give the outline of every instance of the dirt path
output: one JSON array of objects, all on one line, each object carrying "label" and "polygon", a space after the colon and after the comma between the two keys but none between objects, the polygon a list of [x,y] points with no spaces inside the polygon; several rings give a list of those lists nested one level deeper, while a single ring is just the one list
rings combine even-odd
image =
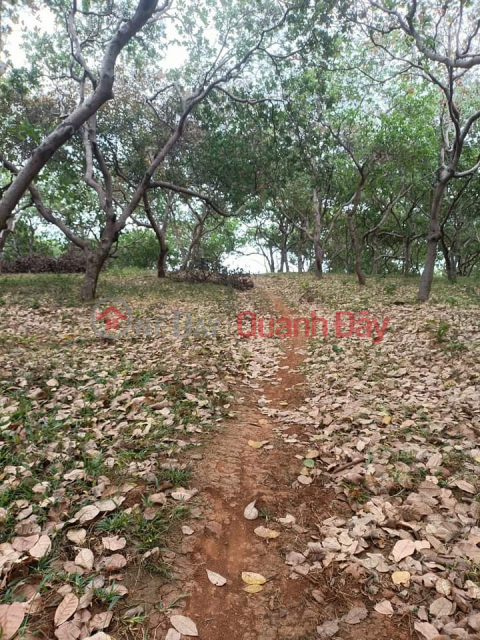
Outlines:
[{"label": "dirt path", "polygon": [[[260,525],[269,525],[260,518],[253,522],[245,520],[244,514],[245,505],[257,499],[257,507],[279,517],[285,517],[287,506],[292,498],[292,456],[275,446],[270,450],[256,450],[248,445],[248,440],[272,441],[274,420],[266,419],[258,405],[258,398],[263,395],[271,407],[287,401],[291,407],[303,397],[298,386],[302,384],[302,377],[297,369],[305,357],[305,336],[284,341],[285,351],[278,380],[265,386],[262,393],[254,394],[249,387],[245,387],[245,403],[238,406],[239,418],[213,442],[206,457],[198,466],[193,485],[200,487],[206,508],[202,516],[205,526],[202,534],[195,536],[192,556],[193,572],[184,588],[190,594],[184,614],[190,616],[197,623],[200,637],[212,640],[245,640],[257,638],[298,638],[313,627],[316,613],[305,597],[303,579],[291,580],[284,559],[285,535],[296,537],[294,532],[283,532],[277,540],[265,541],[254,535],[254,529]],[[258,572],[270,579],[262,593],[253,595],[245,593],[241,575],[243,571]],[[227,585],[222,588],[215,587],[207,580],[206,568],[227,577]],[[269,296],[274,314],[288,316],[293,315],[281,300]]]},{"label": "dirt path", "polygon": [[[283,355],[278,363],[278,375],[262,381],[263,388],[254,388],[245,381],[237,389],[238,405],[234,408],[238,416],[209,445],[202,460],[197,464],[192,486],[200,490],[202,507],[194,512],[198,519],[190,522],[195,534],[185,538],[175,558],[176,583],[162,591],[162,603],[168,612],[187,616],[195,621],[201,640],[305,640],[318,637],[317,626],[322,620],[338,619],[352,608],[371,599],[354,577],[337,571],[334,565],[324,569],[321,563],[323,552],[314,550],[319,537],[317,525],[327,518],[344,514],[348,508],[320,478],[308,486],[300,486],[297,480],[307,448],[285,445],[284,434],[301,434],[300,424],[281,425],[275,417],[268,418],[257,401],[262,397],[271,409],[296,411],[304,403],[306,392],[305,381],[299,367],[307,356],[307,338],[300,336],[282,341]],[[377,615],[375,621],[365,620],[361,625],[343,629],[343,640],[353,640],[366,635],[375,640],[406,640],[412,636],[402,628],[396,628],[389,619]],[[260,573],[269,580],[261,593],[247,594],[241,576],[244,571]],[[293,318],[293,312],[263,284],[258,286],[271,305],[271,315]],[[286,564],[286,555],[292,552],[303,553],[311,543],[309,561],[316,570],[304,574],[300,565],[295,568]],[[262,525],[281,532],[278,538],[266,541],[254,534],[255,528]],[[244,508],[255,499],[261,516],[252,522],[244,519]],[[228,583],[222,587],[212,586],[207,577],[207,569],[225,577]],[[271,448],[255,449],[248,445],[249,440],[271,442]],[[295,518],[293,525],[284,526],[277,521],[289,514]]]}]

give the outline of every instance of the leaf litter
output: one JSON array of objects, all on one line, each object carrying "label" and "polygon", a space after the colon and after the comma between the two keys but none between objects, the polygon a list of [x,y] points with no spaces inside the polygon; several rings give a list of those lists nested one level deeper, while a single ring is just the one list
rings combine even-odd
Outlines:
[{"label": "leaf litter", "polygon": [[[477,444],[480,431],[480,327],[467,296],[465,307],[451,307],[433,298],[428,306],[418,308],[409,302],[395,306],[378,286],[366,296],[350,287],[332,287],[326,282],[319,285],[323,302],[322,315],[334,326],[334,309],[367,308],[372,315],[390,318],[390,329],[382,342],[376,345],[354,336],[341,341],[333,335],[311,342],[303,370],[310,390],[301,408],[264,407],[261,411],[279,423],[275,430],[277,438],[292,449],[292,456],[300,460],[292,486],[304,490],[319,484],[334,494],[339,513],[318,519],[315,530],[310,528],[315,554],[311,543],[286,553],[286,564],[294,571],[306,572],[314,579],[328,569],[353,576],[369,591],[375,613],[392,618],[409,615],[420,638],[475,638],[479,594],[480,532],[480,449]],[[343,624],[368,624],[370,602],[366,608],[353,607],[340,622],[330,619],[318,628],[321,637],[333,637]],[[280,284],[288,305],[299,307],[300,291],[296,282]],[[439,341],[435,332],[440,323],[447,323],[452,344]],[[307,317],[317,305],[299,308],[299,315]],[[397,295],[410,298],[412,291],[406,284]]]},{"label": "leaf litter", "polygon": [[[349,509],[299,527],[295,510],[277,522],[310,537],[303,548],[285,552],[286,566],[292,577],[318,575],[329,569],[354,576],[371,590],[369,607],[353,606],[338,620],[327,620],[317,627],[320,637],[333,637],[342,626],[366,625],[373,615],[388,617],[409,614],[420,637],[473,638],[480,625],[475,606],[480,594],[475,567],[480,561],[479,501],[480,450],[475,444],[480,429],[479,350],[460,346],[478,344],[479,332],[474,312],[467,308],[451,308],[434,300],[430,307],[396,306],[378,288],[369,301],[392,320],[384,341],[374,346],[354,337],[337,345],[334,336],[311,343],[304,367],[310,390],[303,404],[259,402],[258,407],[269,421],[275,420],[276,441],[289,448],[298,464],[291,488],[306,492],[320,484]],[[38,421],[51,412],[58,426],[71,428],[59,447],[55,439],[34,438],[25,455],[4,468],[2,492],[29,483],[32,498],[17,497],[0,512],[11,528],[0,549],[3,587],[28,556],[36,560],[49,556],[64,537],[68,554],[63,568],[111,585],[105,566],[120,570],[132,558],[155,557],[156,547],[139,552],[126,537],[128,554],[110,562],[101,553],[110,552],[96,528],[115,516],[137,517],[141,504],[128,498],[137,486],[158,510],[192,501],[198,492],[182,482],[167,480],[188,467],[180,457],[186,446],[199,446],[201,434],[230,416],[229,379],[239,373],[254,380],[265,374],[265,363],[253,355],[243,361],[229,342],[232,363],[220,381],[217,360],[227,345],[210,345],[210,356],[200,364],[195,344],[181,354],[184,361],[192,354],[188,376],[175,373],[181,348],[173,339],[159,357],[147,341],[135,344],[135,356],[111,377],[110,356],[93,341],[85,363],[86,316],[75,333],[83,354],[72,341],[68,360],[56,365],[58,354],[45,338],[47,323],[43,316],[19,306],[4,312],[7,320],[22,317],[55,376],[45,382],[42,373],[31,366],[28,394],[29,409]],[[15,367],[24,347],[20,342],[10,354],[1,356],[6,384],[2,407],[7,417],[0,421],[0,430],[6,439],[33,431],[31,423],[17,418],[26,375]],[[56,637],[101,637],[111,623],[112,611],[91,615],[88,584],[77,609],[62,621],[76,601],[70,596],[55,633]],[[327,309],[367,306],[361,292],[334,286],[332,282],[322,287]],[[184,616],[172,616],[170,634],[199,635],[194,621]],[[451,349],[435,340],[434,327],[441,321],[449,322],[456,341]],[[300,297],[298,283],[281,281],[281,295],[296,308]],[[243,573],[245,589],[258,594],[267,581],[261,574]],[[178,417],[171,393],[176,384],[181,390],[182,403],[190,408],[185,417]],[[141,460],[129,455],[131,438],[140,442],[149,455]],[[59,465],[61,476],[38,477],[35,468]],[[159,370],[161,357],[171,363],[173,373]],[[158,492],[158,473],[164,473],[166,487]],[[156,370],[147,388],[137,382]],[[261,447],[268,455],[269,441],[252,441]],[[61,590],[62,579],[57,577],[51,595]],[[48,331],[62,320],[48,318]],[[311,596],[320,603],[322,593],[314,590]],[[138,365],[138,356],[145,358],[143,367]],[[205,387],[205,369],[211,371]],[[161,429],[161,447],[155,446]],[[306,315],[315,305],[300,310]],[[37,515],[47,513],[45,522]]]}]

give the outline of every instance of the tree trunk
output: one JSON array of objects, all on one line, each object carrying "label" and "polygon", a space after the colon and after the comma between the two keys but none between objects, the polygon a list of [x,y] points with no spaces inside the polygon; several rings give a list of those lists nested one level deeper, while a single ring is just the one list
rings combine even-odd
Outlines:
[{"label": "tree trunk", "polygon": [[315,262],[315,273],[317,278],[323,278],[323,270],[324,250],[321,243],[322,221],[322,208],[318,197],[318,193],[315,188],[313,191],[313,202],[315,217],[315,222],[313,239]]},{"label": "tree trunk", "polygon": [[315,273],[316,277],[321,279],[323,276],[323,262],[324,256],[323,247],[315,242],[314,248],[315,258]]},{"label": "tree trunk", "polygon": [[427,253],[424,267],[417,296],[417,300],[421,302],[427,301],[430,295],[434,274],[437,255],[437,249],[439,240],[441,236],[441,229],[438,220],[441,209],[443,197],[447,183],[443,181],[437,183],[433,195],[430,210],[430,219],[427,237]]},{"label": "tree trunk", "polygon": [[271,247],[269,247],[270,259],[268,260],[269,264],[269,268],[271,273],[275,273],[275,258],[273,252],[273,248]]},{"label": "tree trunk", "polygon": [[445,267],[448,279],[451,282],[455,282],[456,276],[455,257],[452,250],[448,248],[443,237],[441,239],[441,246],[444,257],[445,263]]},{"label": "tree trunk", "polygon": [[2,231],[0,231],[0,260],[2,257],[3,251],[7,240],[11,232],[12,231],[8,228],[7,228]]},{"label": "tree trunk", "polygon": [[353,252],[354,260],[354,267],[357,277],[359,285],[364,286],[366,285],[366,278],[363,272],[361,265],[361,247],[357,235],[354,221],[354,217],[355,209],[352,209],[347,215],[348,225]]},{"label": "tree trunk", "polygon": [[405,237],[407,238],[404,238],[404,260],[403,273],[404,277],[408,277],[410,274],[410,245],[411,241],[409,237]]},{"label": "tree trunk", "polygon": [[147,192],[143,196],[144,207],[147,217],[159,243],[159,255],[157,261],[157,278],[166,278],[166,261],[169,250],[166,240],[167,227],[169,220],[169,214],[171,213],[173,200],[173,194],[169,195],[162,225],[159,224],[151,207],[149,198]]},{"label": "tree trunk", "polygon": [[87,252],[86,270],[80,293],[80,297],[82,301],[91,301],[95,299],[99,275],[106,260],[109,252],[105,253],[105,251]]},{"label": "tree trunk", "polygon": [[194,227],[192,239],[186,255],[180,267],[180,271],[186,271],[194,266],[196,260],[197,260],[200,243],[203,235],[204,229],[204,220],[198,220]]},{"label": "tree trunk", "polygon": [[358,279],[359,285],[363,286],[366,285],[366,279],[361,266],[361,255],[362,247],[357,235],[355,220],[355,215],[361,201],[363,188],[366,180],[365,175],[362,174],[360,181],[357,186],[352,202],[352,208],[347,214],[348,230],[350,234],[354,257],[354,268]]},{"label": "tree trunk", "polygon": [[304,264],[303,257],[301,251],[299,251],[297,255],[297,263],[298,273],[303,273],[304,269]]},{"label": "tree trunk", "polygon": [[160,246],[160,252],[158,257],[157,268],[157,274],[158,278],[166,278],[166,261],[169,251],[168,247],[164,242]]},{"label": "tree trunk", "polygon": [[378,252],[376,247],[374,246],[372,249],[372,276],[375,277],[378,275],[379,267],[379,263],[380,257],[378,256]]}]

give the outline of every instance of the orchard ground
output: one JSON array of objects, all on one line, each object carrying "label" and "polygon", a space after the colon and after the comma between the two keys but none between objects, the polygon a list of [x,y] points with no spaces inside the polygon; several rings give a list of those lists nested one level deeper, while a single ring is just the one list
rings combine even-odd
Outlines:
[{"label": "orchard ground", "polygon": [[[99,338],[90,326],[90,307],[75,302],[81,276],[46,275],[0,276],[0,461],[0,580],[1,590],[0,625],[22,638],[57,638],[172,639],[196,634],[208,640],[340,638],[475,638],[480,628],[480,484],[477,477],[480,469],[480,281],[462,280],[454,286],[439,278],[429,304],[416,305],[417,279],[372,279],[362,288],[349,276],[276,275],[256,277],[254,290],[234,294],[235,311],[250,310],[259,317],[309,317],[314,310],[333,326],[338,309],[390,319],[382,342],[329,335],[261,338],[238,336],[235,313],[229,327],[222,322],[216,335],[146,337],[140,334],[113,341]],[[98,297],[119,297],[129,303],[138,317],[171,316],[179,309],[195,318],[228,316],[229,294],[220,286],[160,281],[147,272],[102,275]]]}]

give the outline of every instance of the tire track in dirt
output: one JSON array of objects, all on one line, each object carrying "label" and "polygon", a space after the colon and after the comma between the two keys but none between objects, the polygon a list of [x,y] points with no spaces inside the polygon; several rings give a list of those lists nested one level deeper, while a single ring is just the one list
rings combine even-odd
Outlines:
[{"label": "tire track in dirt", "polygon": [[[285,564],[286,555],[292,551],[304,553],[308,543],[320,539],[317,526],[330,516],[351,517],[351,508],[333,487],[329,475],[318,477],[310,486],[301,486],[294,482],[299,474],[302,456],[308,447],[300,424],[295,420],[286,428],[284,419],[270,418],[259,408],[258,399],[265,396],[269,407],[286,416],[291,409],[293,416],[304,403],[308,391],[305,379],[298,369],[307,356],[307,337],[299,336],[282,341],[283,354],[274,365],[278,376],[255,379],[260,385],[240,381],[237,390],[236,417],[207,446],[204,457],[196,466],[192,485],[200,490],[201,506],[192,508],[194,535],[184,537],[177,550],[165,558],[172,561],[173,582],[157,587],[149,581],[142,587],[162,610],[150,616],[150,629],[154,630],[154,640],[164,638],[169,625],[168,616],[174,614],[187,615],[197,624],[200,640],[305,640],[318,637],[317,626],[326,621],[342,621],[346,613],[356,606],[372,607],[377,598],[370,595],[368,585],[334,563],[303,575]],[[368,637],[372,640],[410,640],[417,635],[411,630],[408,618],[395,620],[373,613],[359,625],[342,624],[341,637],[346,640]],[[292,513],[297,523],[293,528],[273,526],[282,533],[277,539],[266,541],[255,535],[254,529],[261,525],[270,526],[269,520],[246,521],[243,514],[245,506],[256,499],[258,508],[272,520]],[[258,279],[257,288],[271,306],[270,315],[292,318],[293,312],[269,290],[269,283]],[[260,573],[269,580],[261,593],[252,595],[245,593],[241,575],[244,570]],[[227,583],[223,588],[212,585],[207,578],[206,569],[225,576]],[[255,450],[248,445],[248,439],[273,443],[272,450]],[[299,434],[305,445],[292,446],[282,436]],[[309,563],[322,558],[313,552]]]},{"label": "tire track in dirt", "polygon": [[[314,629],[318,611],[306,597],[307,580],[299,576],[297,580],[291,580],[284,560],[285,554],[294,548],[296,533],[285,530],[276,540],[264,541],[253,533],[263,520],[247,521],[243,515],[245,505],[257,499],[257,507],[266,509],[277,516],[284,516],[296,495],[290,484],[298,473],[298,460],[277,441],[272,451],[254,450],[247,444],[249,440],[273,440],[274,419],[266,419],[258,406],[258,398],[250,387],[246,387],[246,402],[236,407],[239,417],[212,442],[204,459],[198,466],[192,484],[201,489],[201,495],[206,506],[202,515],[204,532],[194,536],[193,549],[189,562],[183,562],[183,572],[190,575],[182,590],[191,594],[182,613],[195,620],[201,638],[212,640],[240,640],[298,638]],[[284,341],[284,357],[280,363],[282,368],[277,384],[266,383],[263,394],[271,406],[286,400],[291,407],[304,398],[297,386],[302,384],[303,378],[297,369],[304,359],[306,338],[301,336]],[[256,571],[270,580],[260,594],[250,595],[243,591],[242,571]],[[292,313],[285,304],[262,287],[262,291],[270,301],[273,314],[290,317]],[[227,577],[227,585],[221,588],[211,585],[206,574],[206,568]]]}]

